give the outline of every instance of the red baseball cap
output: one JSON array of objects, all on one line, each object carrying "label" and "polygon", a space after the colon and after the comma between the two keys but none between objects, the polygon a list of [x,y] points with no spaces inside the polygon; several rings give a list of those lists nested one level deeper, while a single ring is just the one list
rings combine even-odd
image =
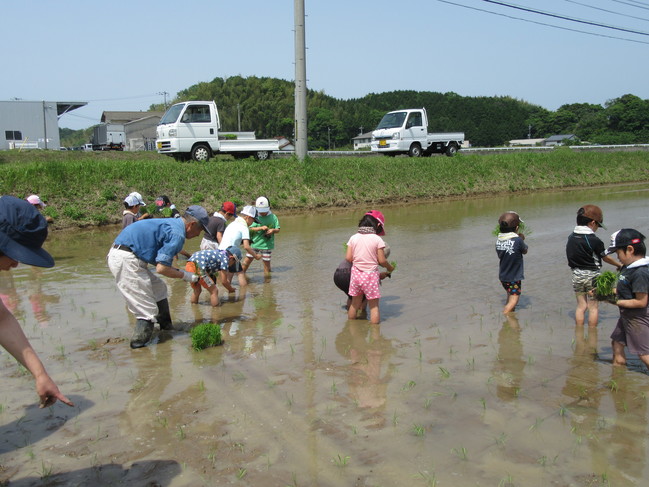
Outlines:
[{"label": "red baseball cap", "polygon": [[222,204],[221,211],[232,214],[232,215],[236,216],[236,206],[233,202],[227,201]]},{"label": "red baseball cap", "polygon": [[384,231],[385,224],[385,220],[384,216],[380,211],[376,210],[372,210],[368,212],[365,214],[373,217],[377,220],[378,220],[381,226],[381,230],[376,234],[383,237],[385,234],[385,229]]}]

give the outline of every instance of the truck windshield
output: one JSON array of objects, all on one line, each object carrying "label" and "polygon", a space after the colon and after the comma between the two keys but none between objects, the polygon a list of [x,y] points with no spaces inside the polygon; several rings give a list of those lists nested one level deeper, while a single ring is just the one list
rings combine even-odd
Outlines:
[{"label": "truck windshield", "polygon": [[377,127],[377,129],[397,128],[402,126],[406,116],[408,112],[392,112],[394,113],[389,113],[384,116]]},{"label": "truck windshield", "polygon": [[176,122],[183,108],[184,108],[184,104],[177,104],[170,107],[160,120],[159,125],[172,123]]}]

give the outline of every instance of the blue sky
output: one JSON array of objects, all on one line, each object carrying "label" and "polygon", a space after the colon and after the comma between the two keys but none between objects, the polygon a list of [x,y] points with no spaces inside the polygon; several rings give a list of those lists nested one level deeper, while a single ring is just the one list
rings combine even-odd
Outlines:
[{"label": "blue sky", "polygon": [[[345,100],[392,90],[454,92],[464,96],[510,96],[554,110],[565,103],[601,103],[628,93],[649,99],[649,35],[606,29],[524,12],[481,0],[376,0],[372,1],[306,0],[307,87]],[[164,90],[174,97],[177,92],[198,82],[236,75],[294,79],[294,0],[249,0],[238,2],[217,0],[149,1],[23,0],[3,3],[0,39],[5,46],[0,91],[0,100],[88,101],[88,105],[60,118],[60,126],[78,129],[98,123],[103,110],[146,110],[151,103],[162,102]],[[502,0],[511,4],[649,34],[649,0]],[[599,34],[594,36],[516,20],[503,15]],[[600,35],[629,39],[643,43],[607,38]]]}]

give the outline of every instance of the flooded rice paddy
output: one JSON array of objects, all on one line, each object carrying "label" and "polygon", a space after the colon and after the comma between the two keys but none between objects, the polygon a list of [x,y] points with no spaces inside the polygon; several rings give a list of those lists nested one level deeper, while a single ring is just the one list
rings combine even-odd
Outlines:
[{"label": "flooded rice paddy", "polygon": [[[138,485],[369,486],[556,486],[643,485],[648,475],[647,435],[649,379],[636,358],[627,369],[612,369],[609,337],[618,315],[617,307],[602,304],[598,330],[574,329],[574,299],[563,249],[578,207],[591,202],[602,206],[608,229],[597,232],[604,242],[619,227],[636,227],[648,235],[647,186],[621,186],[596,189],[386,207],[386,237],[399,268],[382,286],[381,325],[372,327],[366,320],[347,321],[344,295],[332,283],[333,270],[344,257],[343,245],[355,230],[363,211],[347,210],[283,216],[273,259],[274,275],[266,281],[259,262],[252,263],[247,291],[213,309],[205,292],[197,306],[189,303],[190,289],[184,281],[168,280],[172,313],[178,331],[158,336],[154,345],[133,352],[128,344],[133,325],[104,261],[118,227],[53,233],[45,246],[56,257],[56,268],[44,270],[22,266],[0,276],[0,293],[21,323],[61,390],[76,403],[73,409],[60,404],[39,411],[32,379],[3,351],[0,355],[0,483],[9,480],[11,485]],[[516,209],[531,229],[521,304],[514,318],[501,315],[505,295],[499,284],[492,232],[500,212]],[[206,321],[221,323],[225,344],[199,352],[191,350],[187,329]],[[196,251],[200,239],[193,239],[185,248]]]}]

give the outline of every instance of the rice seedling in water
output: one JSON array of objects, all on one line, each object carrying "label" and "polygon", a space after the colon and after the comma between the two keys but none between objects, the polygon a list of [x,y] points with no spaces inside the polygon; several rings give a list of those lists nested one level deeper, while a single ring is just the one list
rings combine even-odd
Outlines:
[{"label": "rice seedling in water", "polygon": [[466,448],[465,447],[461,447],[462,448],[453,448],[452,447],[451,452],[463,460],[467,460],[468,458],[468,452]]},{"label": "rice seedling in water", "polygon": [[504,447],[506,443],[507,437],[507,435],[503,432],[496,438],[495,439],[496,444],[500,447]]},{"label": "rice seedling in water", "polygon": [[449,370],[443,367],[439,366],[440,375],[441,377],[446,379],[450,377],[451,374],[450,374]]},{"label": "rice seedling in water", "polygon": [[416,382],[412,380],[409,381],[409,382],[405,384],[402,388],[402,391],[408,391],[412,389],[416,386]]},{"label": "rice seedling in water", "polygon": [[427,487],[436,487],[437,485],[436,475],[434,472],[430,474],[426,472],[419,471],[418,473],[421,478],[426,482]]},{"label": "rice seedling in water", "polygon": [[337,457],[333,457],[332,462],[338,467],[343,467],[347,466],[348,462],[349,462],[350,458],[349,456],[342,456],[338,453]]},{"label": "rice seedling in water", "polygon": [[246,475],[247,474],[247,470],[246,469],[242,467],[241,469],[240,467],[237,473],[237,477],[239,480],[243,479]]},{"label": "rice seedling in water", "polygon": [[190,334],[192,341],[192,345],[193,349],[199,351],[212,346],[220,345],[222,342],[221,329],[219,325],[212,323],[204,323],[198,325],[191,330]]},{"label": "rice seedling in water", "polygon": [[422,425],[413,424],[412,430],[415,435],[419,437],[423,437],[425,434],[425,427]]},{"label": "rice seedling in water", "polygon": [[[518,228],[518,233],[523,233],[526,237],[532,235],[533,231],[525,222],[521,221]],[[500,232],[500,227],[498,223],[496,223],[496,225],[492,232],[493,237],[494,236],[498,236]]]}]

